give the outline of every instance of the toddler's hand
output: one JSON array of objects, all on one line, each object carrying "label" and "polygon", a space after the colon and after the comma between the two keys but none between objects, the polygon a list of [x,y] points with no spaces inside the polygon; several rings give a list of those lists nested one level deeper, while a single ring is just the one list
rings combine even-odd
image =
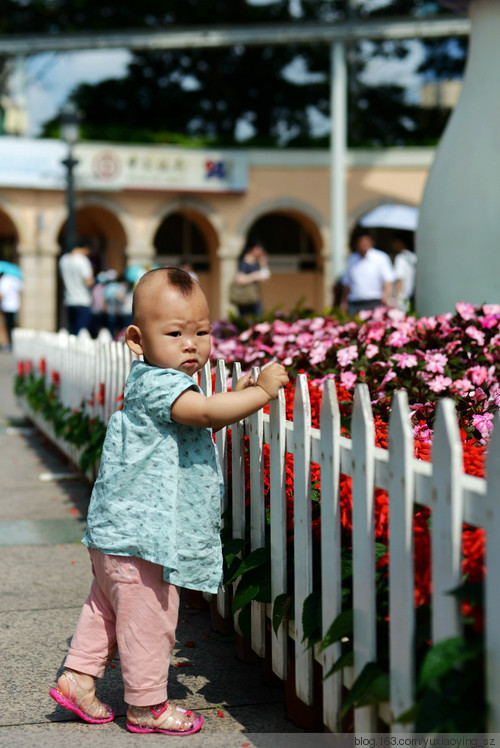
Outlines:
[{"label": "toddler's hand", "polygon": [[232,387],[232,391],[238,391],[243,390],[254,385],[255,381],[253,375],[249,373],[239,378],[238,382]]},{"label": "toddler's hand", "polygon": [[271,399],[277,398],[280,388],[289,382],[288,376],[284,366],[278,363],[273,363],[263,369],[259,375],[257,381],[257,385],[264,389]]}]

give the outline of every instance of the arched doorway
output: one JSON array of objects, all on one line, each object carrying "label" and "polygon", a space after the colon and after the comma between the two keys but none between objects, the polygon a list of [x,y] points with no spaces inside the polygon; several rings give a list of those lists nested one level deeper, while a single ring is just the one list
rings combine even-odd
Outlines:
[{"label": "arched doorway", "polygon": [[321,312],[325,305],[323,294],[321,249],[322,242],[319,230],[311,219],[300,213],[290,211],[284,212],[274,211],[257,218],[248,230],[246,244],[260,242],[267,250],[269,257],[269,264],[272,275],[270,280],[262,285],[263,309],[268,310],[275,308],[288,312],[299,306]]},{"label": "arched doorway", "polygon": [[[75,239],[82,237],[89,239],[92,247],[91,261],[93,266],[95,275],[104,270],[116,270],[119,275],[123,273],[126,267],[126,252],[127,238],[123,225],[114,213],[107,208],[100,205],[90,204],[77,208],[75,216]],[[63,304],[63,291],[61,279],[58,272],[57,287],[58,291],[57,312],[58,328],[65,324]],[[61,226],[57,239],[62,251],[64,246],[66,223]]]},{"label": "arched doorway", "polygon": [[17,249],[18,239],[18,235],[14,224],[11,219],[4,211],[0,210],[0,260],[6,261],[18,264],[18,253]]},{"label": "arched doorway", "polygon": [[[14,223],[6,213],[0,210],[0,260],[18,264],[18,252],[17,248],[18,242],[18,235]],[[0,311],[0,344],[4,345],[8,342],[8,338],[6,328],[4,322],[3,315]]]},{"label": "arched doorway", "polygon": [[215,311],[214,301],[217,297],[219,287],[216,252],[218,244],[218,239],[214,229],[206,217],[194,209],[178,209],[168,214],[163,220],[156,231],[153,242],[155,249],[155,263],[160,266],[167,265],[179,266],[183,263],[189,263],[206,295],[211,309]]},{"label": "arched doorway", "polygon": [[[98,205],[85,205],[76,210],[76,237],[84,236],[90,239],[94,250],[92,259],[96,272],[109,269],[114,269],[120,273],[124,271],[126,263],[125,250],[127,242],[125,231],[122,224],[113,212],[106,208]],[[64,241],[64,234],[67,223],[64,223],[58,235],[58,242],[62,249]]]}]

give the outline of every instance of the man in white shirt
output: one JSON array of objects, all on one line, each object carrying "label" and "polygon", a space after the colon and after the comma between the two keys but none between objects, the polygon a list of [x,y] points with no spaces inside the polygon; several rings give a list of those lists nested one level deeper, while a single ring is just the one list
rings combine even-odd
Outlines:
[{"label": "man in white shirt", "polygon": [[389,256],[384,252],[373,247],[373,242],[370,232],[365,229],[361,229],[354,234],[351,244],[353,250],[348,259],[347,265],[342,280],[342,294],[340,304],[340,309],[353,316],[360,311],[373,309],[379,306],[388,305],[395,277],[394,270]]},{"label": "man in white shirt", "polygon": [[94,284],[94,273],[89,257],[91,251],[90,242],[82,239],[72,251],[61,256],[59,260],[59,266],[64,286],[64,301],[67,311],[67,318],[69,332],[74,335],[78,334],[79,330],[84,328],[88,329],[91,321],[91,306],[92,302],[91,289]]},{"label": "man in white shirt", "polygon": [[19,312],[21,301],[21,292],[23,288],[23,283],[21,279],[13,275],[5,273],[0,273],[0,306],[3,316],[8,339],[8,344],[4,347],[9,350],[12,342],[12,331],[16,323],[17,313]]},{"label": "man in white shirt", "polygon": [[394,268],[396,279],[393,291],[393,305],[404,311],[408,311],[410,307],[410,302],[414,292],[416,268],[416,254],[408,249],[404,236],[396,234],[393,239],[391,245],[391,250],[394,256]]}]

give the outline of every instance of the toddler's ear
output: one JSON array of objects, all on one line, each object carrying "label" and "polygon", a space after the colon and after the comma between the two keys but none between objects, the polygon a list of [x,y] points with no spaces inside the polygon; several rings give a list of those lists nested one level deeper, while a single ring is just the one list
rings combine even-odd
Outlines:
[{"label": "toddler's ear", "polygon": [[139,328],[135,325],[131,325],[126,329],[125,336],[125,340],[127,345],[132,352],[138,355],[143,355],[142,340],[141,333]]}]

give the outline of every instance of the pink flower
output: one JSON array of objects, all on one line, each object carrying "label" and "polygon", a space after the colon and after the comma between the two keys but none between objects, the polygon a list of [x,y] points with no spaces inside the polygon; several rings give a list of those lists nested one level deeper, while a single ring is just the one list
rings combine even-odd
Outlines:
[{"label": "pink flower", "polygon": [[382,386],[389,382],[397,377],[397,375],[391,368],[384,376],[382,380],[381,385]]},{"label": "pink flower", "polygon": [[433,351],[429,352],[424,354],[424,360],[426,364],[426,371],[434,373],[443,374],[445,365],[449,362],[447,356],[441,353]]},{"label": "pink flower", "polygon": [[484,391],[480,386],[473,391],[469,392],[469,397],[473,403],[477,404],[478,403],[483,401],[487,399],[487,396]]},{"label": "pink flower", "polygon": [[325,360],[326,354],[330,347],[330,341],[316,341],[313,347],[309,353],[309,361],[311,365],[315,365]]},{"label": "pink flower", "polygon": [[340,375],[340,381],[341,385],[347,389],[353,388],[357,380],[357,377],[355,373],[350,371],[342,371]]},{"label": "pink flower", "polygon": [[270,331],[271,329],[271,325],[266,322],[262,322],[264,323],[259,323],[254,326],[254,330],[262,334],[264,334]]},{"label": "pink flower", "polygon": [[477,365],[468,369],[467,374],[470,378],[473,384],[480,386],[488,379],[489,375],[489,370],[484,366]]},{"label": "pink flower", "polygon": [[369,359],[373,358],[374,356],[378,354],[379,350],[379,346],[371,343],[367,345],[365,353],[366,357]]},{"label": "pink flower", "polygon": [[412,354],[403,353],[401,354],[394,354],[392,357],[398,367],[402,369],[411,368],[417,366],[418,361],[416,355]]},{"label": "pink flower", "polygon": [[498,318],[492,315],[488,315],[480,319],[480,321],[482,328],[487,329],[492,329],[492,328],[497,326],[499,322]]},{"label": "pink flower", "polygon": [[489,436],[493,428],[493,413],[488,413],[473,415],[472,418],[472,424],[480,433],[482,438],[485,439]]},{"label": "pink flower", "polygon": [[476,313],[475,308],[472,304],[464,302],[458,302],[456,305],[456,309],[457,313],[460,317],[466,321],[476,318]]},{"label": "pink flower", "polygon": [[343,367],[349,365],[354,360],[358,357],[358,350],[357,345],[351,345],[337,351],[337,359],[339,366]]},{"label": "pink flower", "polygon": [[493,315],[495,315],[500,316],[500,305],[498,304],[483,304],[482,309],[483,313],[488,316]]},{"label": "pink flower", "polygon": [[432,444],[433,433],[426,424],[417,424],[413,429],[413,435],[414,439],[428,444]]},{"label": "pink flower", "polygon": [[435,378],[430,380],[428,383],[428,388],[437,393],[441,392],[449,388],[453,384],[451,378],[439,374]]},{"label": "pink flower", "polygon": [[471,381],[467,378],[462,378],[454,381],[451,389],[453,392],[462,397],[466,397],[470,390],[472,385]]},{"label": "pink flower", "polygon": [[482,347],[485,343],[485,334],[472,325],[471,325],[466,328],[465,332],[470,338],[474,340]]},{"label": "pink flower", "polygon": [[410,339],[406,333],[402,330],[399,329],[394,331],[388,336],[387,340],[387,344],[397,348],[402,347],[408,343]]}]

